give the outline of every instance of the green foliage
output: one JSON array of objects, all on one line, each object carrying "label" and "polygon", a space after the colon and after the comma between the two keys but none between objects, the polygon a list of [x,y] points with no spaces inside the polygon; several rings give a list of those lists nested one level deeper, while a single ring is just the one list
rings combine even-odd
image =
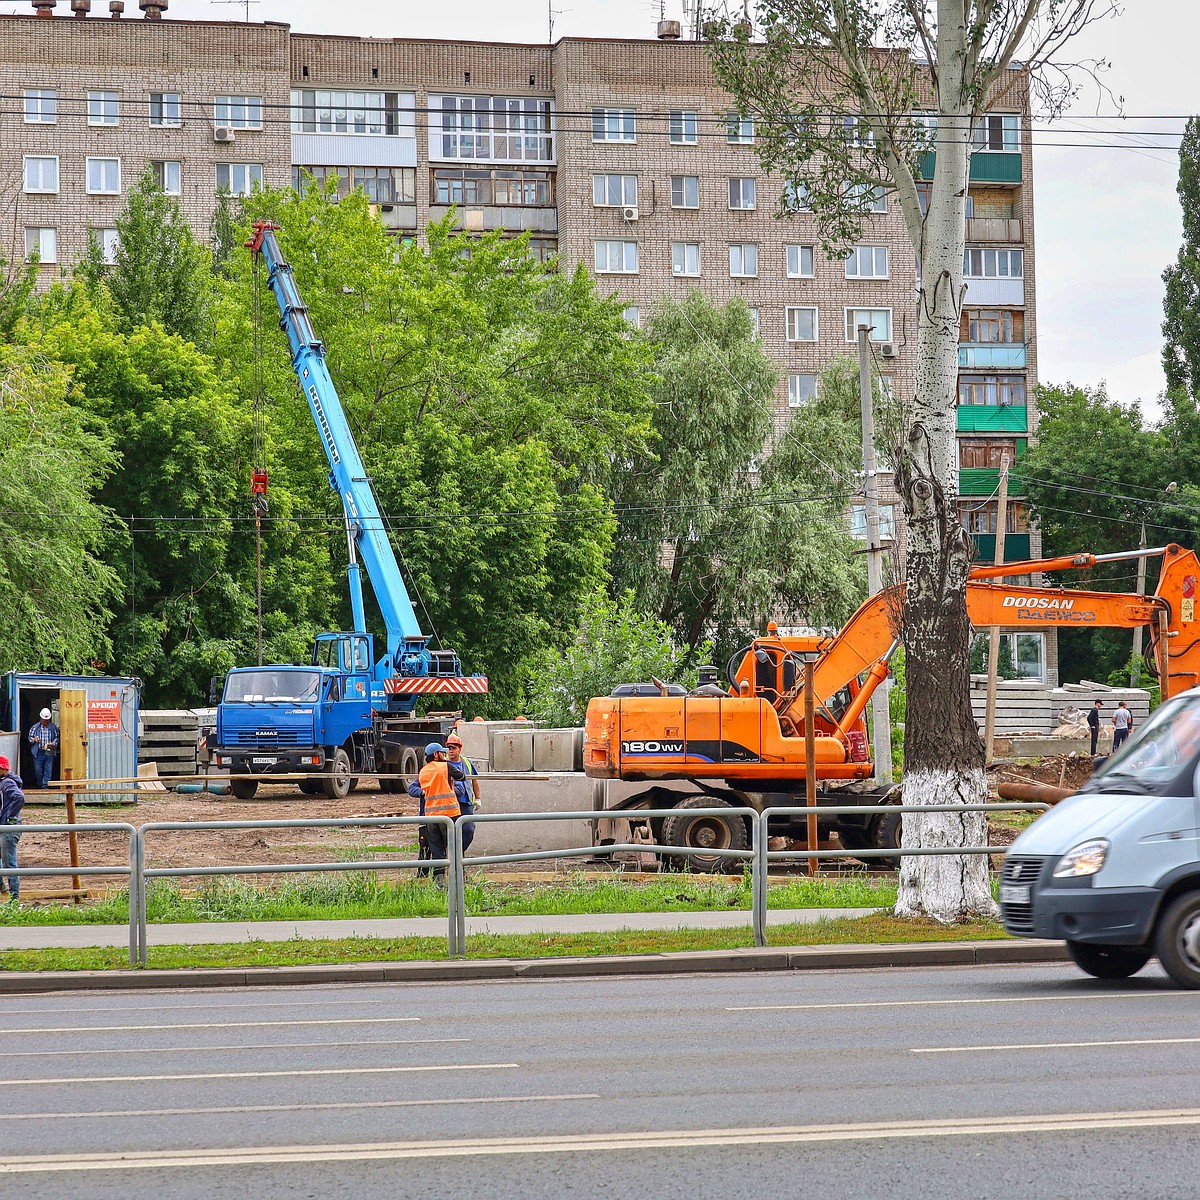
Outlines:
[{"label": "green foliage", "polygon": [[0,544],[0,613],[4,614],[0,644],[0,669],[86,671],[109,654],[106,623],[120,584],[99,554],[109,535],[109,515],[93,498],[113,467],[114,457],[109,441],[91,428],[83,415],[64,401],[70,377],[66,368],[10,346],[0,361]]},{"label": "green foliage", "polygon": [[188,341],[200,342],[206,334],[208,304],[213,296],[209,253],[195,238],[177,199],[165,195],[151,167],[147,167],[115,221],[119,242],[113,264],[105,264],[95,232],[89,232],[88,249],[78,271],[93,292],[102,280],[112,297],[120,329],[128,330],[157,323]]},{"label": "green foliage", "polygon": [[1164,335],[1163,364],[1169,390],[1177,394],[1186,394],[1194,398],[1200,396],[1200,119],[1193,117],[1187,122],[1180,147],[1177,191],[1182,211],[1183,239],[1175,264],[1165,270],[1162,277],[1166,286],[1164,301],[1165,318],[1162,329]]},{"label": "green foliage", "polygon": [[599,589],[585,599],[581,619],[570,644],[561,651],[546,649],[531,667],[528,690],[530,715],[557,727],[581,726],[590,698],[608,695],[617,684],[657,680],[694,687],[696,679],[695,664],[709,656],[711,648],[706,642],[691,648],[681,648],[673,639],[669,625],[645,616],[636,608],[631,593],[613,601]]},{"label": "green foliage", "polygon": [[1131,655],[1123,666],[1108,674],[1107,681],[1109,686],[1120,688],[1132,686],[1147,690],[1150,697],[1150,711],[1154,710],[1161,702],[1161,687],[1155,676],[1151,673],[1142,657],[1136,657]]}]

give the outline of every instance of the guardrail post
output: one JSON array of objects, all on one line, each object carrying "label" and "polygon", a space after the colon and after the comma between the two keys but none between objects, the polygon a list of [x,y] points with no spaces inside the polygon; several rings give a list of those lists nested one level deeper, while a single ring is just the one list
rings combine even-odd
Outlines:
[{"label": "guardrail post", "polygon": [[137,864],[136,869],[137,887],[138,959],[140,966],[146,966],[148,959],[148,930],[146,870],[145,837],[140,826],[137,831]]},{"label": "guardrail post", "polygon": [[140,945],[138,919],[139,911],[138,896],[139,892],[138,877],[138,853],[139,831],[135,828],[131,831],[129,853],[130,868],[128,890],[129,958],[129,964],[132,969],[138,965]]},{"label": "guardrail post", "polygon": [[466,916],[465,893],[465,853],[463,845],[463,836],[462,815],[454,821],[453,839],[455,858],[455,870],[457,886],[456,899],[455,930],[456,935],[453,955],[460,958],[466,958]]},{"label": "guardrail post", "polygon": [[755,945],[761,947],[767,945],[766,920],[768,877],[768,863],[766,857],[766,851],[769,844],[766,817],[761,813],[756,815],[752,823],[752,848],[754,855],[752,862],[752,925]]}]

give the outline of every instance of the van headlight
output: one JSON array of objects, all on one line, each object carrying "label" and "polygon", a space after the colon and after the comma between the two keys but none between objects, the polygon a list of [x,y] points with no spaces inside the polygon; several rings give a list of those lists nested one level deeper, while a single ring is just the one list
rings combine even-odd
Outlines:
[{"label": "van headlight", "polygon": [[1110,846],[1108,839],[1099,838],[1086,841],[1076,846],[1061,857],[1053,872],[1054,878],[1087,876],[1096,874],[1104,866]]}]

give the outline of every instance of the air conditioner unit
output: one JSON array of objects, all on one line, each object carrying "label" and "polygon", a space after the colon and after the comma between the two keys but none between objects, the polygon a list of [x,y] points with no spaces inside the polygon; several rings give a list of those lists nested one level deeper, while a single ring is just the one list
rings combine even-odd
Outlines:
[{"label": "air conditioner unit", "polygon": [[233,128],[221,126],[214,126],[214,141],[218,143],[231,143],[235,141],[235,132]]},{"label": "air conditioner unit", "polygon": [[894,358],[896,355],[896,348],[894,343],[889,342],[880,344],[879,350],[882,357],[887,358]]},{"label": "air conditioner unit", "polygon": [[622,217],[627,222],[633,222],[638,220],[640,215],[638,206],[624,206],[622,209]]}]

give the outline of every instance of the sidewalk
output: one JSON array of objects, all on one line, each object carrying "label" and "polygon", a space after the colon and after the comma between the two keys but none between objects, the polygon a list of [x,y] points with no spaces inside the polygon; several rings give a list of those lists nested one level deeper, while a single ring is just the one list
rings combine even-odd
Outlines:
[{"label": "sidewalk", "polygon": [[[447,937],[448,922],[446,917],[307,921],[274,921],[148,924],[148,945],[213,944],[304,939]],[[466,934],[504,934],[607,932],[629,930],[721,929],[751,926],[749,910],[723,910],[710,912],[595,914],[469,917],[466,921]],[[55,948],[121,947],[129,945],[128,925],[0,926],[0,950]],[[868,916],[883,910],[878,907],[768,910],[767,925],[804,924],[827,920]]]}]

